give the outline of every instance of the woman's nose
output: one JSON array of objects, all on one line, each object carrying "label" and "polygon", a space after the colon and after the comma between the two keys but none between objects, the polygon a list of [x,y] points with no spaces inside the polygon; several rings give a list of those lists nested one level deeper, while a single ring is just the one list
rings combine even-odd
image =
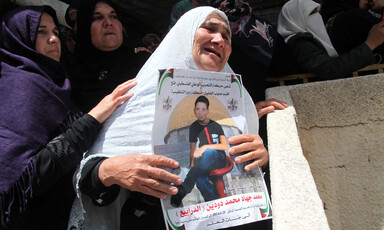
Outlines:
[{"label": "woman's nose", "polygon": [[214,32],[213,37],[211,41],[216,44],[220,46],[223,46],[224,44],[224,40],[221,34],[222,33],[215,33]]},{"label": "woman's nose", "polygon": [[52,34],[49,38],[48,42],[51,44],[56,43],[58,43],[60,41],[58,36],[54,34]]},{"label": "woman's nose", "polygon": [[110,18],[106,17],[103,21],[103,26],[108,26],[112,24],[112,20]]}]

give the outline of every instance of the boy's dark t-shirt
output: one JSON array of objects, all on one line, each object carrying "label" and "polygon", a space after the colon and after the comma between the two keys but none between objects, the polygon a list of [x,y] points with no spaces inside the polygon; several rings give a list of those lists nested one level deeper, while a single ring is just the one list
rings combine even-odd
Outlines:
[{"label": "boy's dark t-shirt", "polygon": [[217,144],[221,143],[220,142],[219,136],[224,135],[224,132],[221,126],[216,122],[212,120],[210,120],[208,124],[204,126],[199,124],[197,120],[195,122],[191,124],[189,132],[189,142],[197,142],[198,139],[199,141],[199,148],[202,146],[209,144],[213,144],[216,143],[213,139],[212,135],[217,133],[217,137],[218,139]]}]

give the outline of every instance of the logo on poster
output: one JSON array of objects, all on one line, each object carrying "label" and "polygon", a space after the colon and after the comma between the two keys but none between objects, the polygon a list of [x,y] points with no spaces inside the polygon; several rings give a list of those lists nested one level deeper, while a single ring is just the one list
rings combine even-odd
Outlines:
[{"label": "logo on poster", "polygon": [[163,100],[162,107],[164,111],[169,111],[172,107],[172,105],[173,99],[168,96],[168,98],[164,99]]},{"label": "logo on poster", "polygon": [[238,104],[237,100],[233,99],[229,101],[227,101],[227,106],[228,110],[232,111],[232,112],[237,110],[238,106]]}]

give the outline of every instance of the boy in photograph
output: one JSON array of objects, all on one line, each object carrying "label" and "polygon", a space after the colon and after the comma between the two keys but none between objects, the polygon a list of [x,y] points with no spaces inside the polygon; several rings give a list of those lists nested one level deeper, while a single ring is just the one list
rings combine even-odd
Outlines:
[{"label": "boy in photograph", "polygon": [[191,124],[189,133],[190,151],[190,164],[191,168],[182,184],[178,186],[178,194],[171,196],[171,205],[174,207],[179,207],[183,198],[192,190],[195,184],[206,202],[219,198],[210,181],[209,174],[211,170],[222,168],[225,166],[226,156],[225,152],[228,148],[227,141],[222,128],[218,123],[208,118],[209,110],[209,99],[203,95],[196,98],[194,112],[197,120]]}]

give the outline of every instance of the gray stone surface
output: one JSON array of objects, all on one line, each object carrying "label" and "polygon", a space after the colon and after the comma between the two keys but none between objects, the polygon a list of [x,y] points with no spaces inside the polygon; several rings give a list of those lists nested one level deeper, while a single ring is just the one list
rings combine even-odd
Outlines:
[{"label": "gray stone surface", "polygon": [[267,119],[268,131],[268,143],[270,158],[272,201],[274,217],[273,225],[274,229],[384,229],[384,79],[384,75],[374,75],[338,80],[271,88],[266,91],[267,98],[276,98],[288,102],[289,108],[269,114]]}]

